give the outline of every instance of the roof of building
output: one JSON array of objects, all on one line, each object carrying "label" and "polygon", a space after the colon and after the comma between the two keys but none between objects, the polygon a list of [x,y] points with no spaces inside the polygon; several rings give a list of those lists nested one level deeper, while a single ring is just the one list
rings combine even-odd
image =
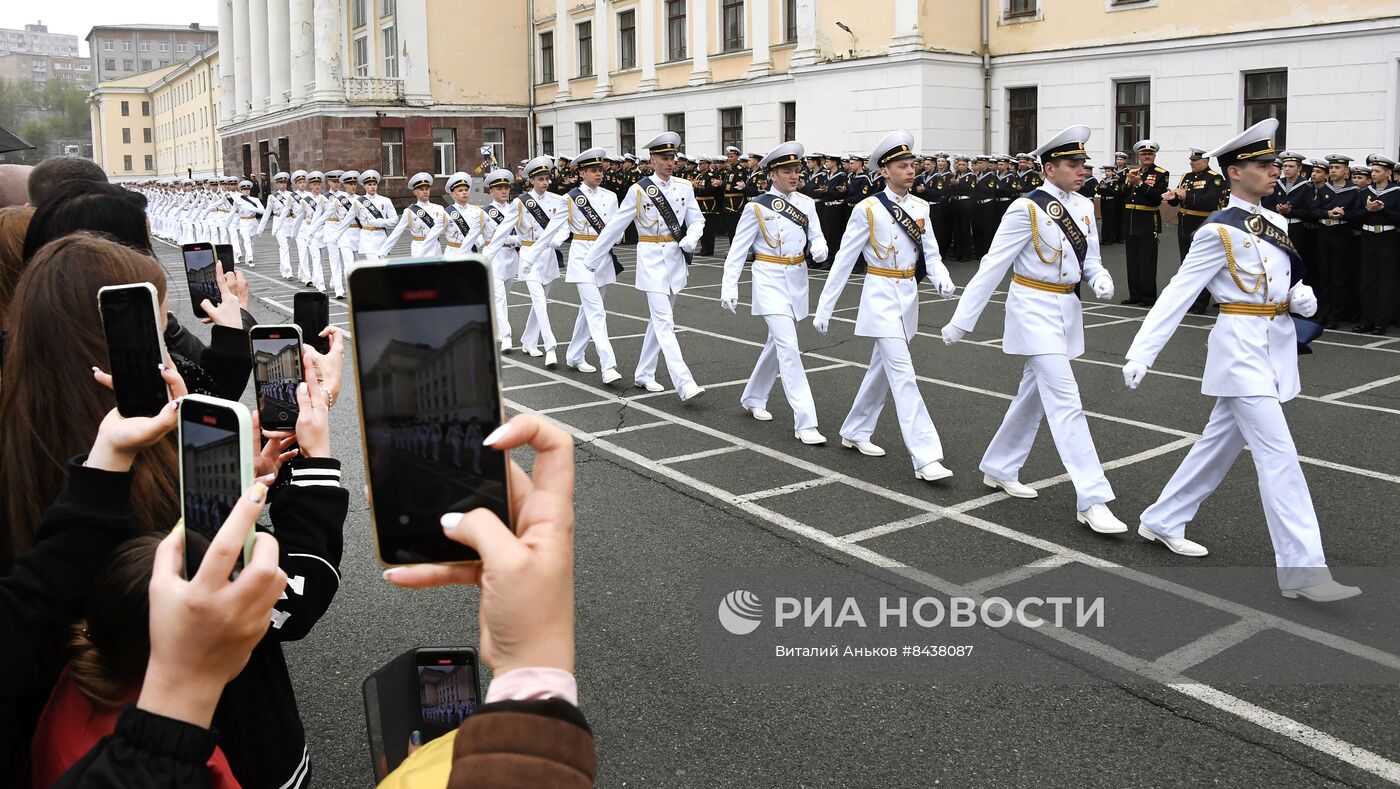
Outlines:
[{"label": "roof of building", "polygon": [[206,26],[200,23],[192,23],[184,25],[140,24],[98,25],[91,28],[85,38],[90,40],[96,31],[137,31],[160,32],[179,32],[210,33],[217,34],[217,26]]},{"label": "roof of building", "polygon": [[169,66],[163,67],[126,77],[101,81],[97,86],[98,91],[105,89],[114,90],[129,89],[144,90],[185,64],[176,64]]}]

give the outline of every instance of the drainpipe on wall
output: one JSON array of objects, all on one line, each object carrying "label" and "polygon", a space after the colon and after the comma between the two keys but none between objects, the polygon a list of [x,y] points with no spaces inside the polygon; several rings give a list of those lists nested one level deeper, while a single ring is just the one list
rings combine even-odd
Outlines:
[{"label": "drainpipe on wall", "polygon": [[[527,36],[527,44],[526,51],[529,55],[527,94],[528,98],[527,123],[527,141],[528,149],[524,158],[529,158],[536,149],[535,130],[535,106],[534,87],[535,81],[534,54],[534,21],[535,9],[534,0],[527,0],[527,12],[528,16],[526,28]],[[509,167],[504,162],[500,165],[514,172],[514,167]]]},{"label": "drainpipe on wall", "polygon": [[983,81],[983,148],[982,153],[989,153],[991,142],[991,71],[989,49],[989,13],[988,4],[992,0],[980,0],[981,24],[982,71]]}]

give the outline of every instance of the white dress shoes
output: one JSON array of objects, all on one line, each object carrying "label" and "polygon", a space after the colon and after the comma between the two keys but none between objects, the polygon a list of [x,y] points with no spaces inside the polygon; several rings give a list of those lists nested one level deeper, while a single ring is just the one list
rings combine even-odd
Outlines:
[{"label": "white dress shoes", "polygon": [[1293,599],[1300,597],[1316,602],[1332,602],[1346,599],[1360,595],[1362,590],[1358,587],[1344,585],[1329,579],[1328,581],[1310,586],[1294,589],[1281,589],[1282,597]]},{"label": "white dress shoes", "polygon": [[1094,532],[1102,534],[1115,534],[1127,532],[1128,527],[1110,511],[1107,505],[1102,503],[1093,505],[1087,510],[1077,513],[1077,522],[1088,525]]},{"label": "white dress shoes", "polygon": [[698,398],[704,394],[706,390],[701,386],[697,385],[685,392],[680,394],[680,399],[685,403]]},{"label": "white dress shoes", "polygon": [[853,442],[843,437],[841,443],[842,447],[850,449],[856,449],[863,455],[875,457],[880,457],[885,455],[885,450],[869,441],[859,441]]},{"label": "white dress shoes", "polygon": [[945,467],[938,461],[934,461],[915,471],[915,475],[916,479],[932,482],[944,479],[952,476],[953,472]]},{"label": "white dress shoes", "polygon": [[602,381],[605,385],[609,385],[621,379],[622,377],[620,373],[614,368],[609,368],[602,371],[601,375]]},{"label": "white dress shoes", "polygon": [[765,409],[760,407],[750,408],[746,407],[746,409],[756,421],[772,421],[773,417],[772,414]]},{"label": "white dress shoes", "polygon": [[813,427],[795,431],[795,437],[803,443],[807,445],[818,445],[825,444],[827,439]]},{"label": "white dress shoes", "polygon": [[552,349],[544,352],[544,364],[547,369],[554,369],[557,365],[557,359],[556,352]]},{"label": "white dress shoes", "polygon": [[577,364],[571,364],[568,366],[581,373],[592,373],[597,371],[597,368],[586,361],[583,361]]},{"label": "white dress shoes", "polygon": [[543,352],[537,347],[526,347],[522,346],[522,350],[529,356],[534,357],[538,357],[543,356]]},{"label": "white dress shoes", "polygon": [[1014,480],[1003,480],[984,474],[983,484],[990,488],[999,488],[1009,495],[1016,498],[1031,499],[1038,497],[1038,490]]},{"label": "white dress shoes", "polygon": [[657,393],[665,391],[665,387],[654,381],[648,381],[644,382],[638,381],[634,383],[638,388],[642,388],[648,392]]},{"label": "white dress shoes", "polygon": [[1208,551],[1205,546],[1185,538],[1170,538],[1160,534],[1144,525],[1140,525],[1138,531],[1139,535],[1150,542],[1155,541],[1160,542],[1173,552],[1187,557],[1202,557],[1207,555]]},{"label": "white dress shoes", "polygon": [[511,353],[512,349],[512,345],[510,340],[500,340],[500,352],[503,354],[507,354]]}]

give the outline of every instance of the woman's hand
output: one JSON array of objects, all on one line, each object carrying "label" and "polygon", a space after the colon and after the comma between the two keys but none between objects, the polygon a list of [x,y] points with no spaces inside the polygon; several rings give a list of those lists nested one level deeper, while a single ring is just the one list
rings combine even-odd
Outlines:
[{"label": "woman's hand", "polygon": [[[130,471],[137,454],[143,449],[155,444],[178,425],[178,400],[188,392],[181,377],[172,365],[160,364],[160,375],[166,383],[173,399],[155,415],[150,417],[123,417],[115,407],[104,418],[98,429],[98,433],[84,466],[118,472]],[[111,389],[113,384],[111,375],[93,366],[93,377],[98,383]]]}]

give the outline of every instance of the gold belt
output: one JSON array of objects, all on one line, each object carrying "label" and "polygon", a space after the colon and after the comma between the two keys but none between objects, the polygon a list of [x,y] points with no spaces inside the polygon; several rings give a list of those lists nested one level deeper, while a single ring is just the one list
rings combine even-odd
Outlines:
[{"label": "gold belt", "polygon": [[329,217],[327,221],[337,223],[340,221],[338,218],[333,217]]},{"label": "gold belt", "polygon": [[1127,209],[1151,212],[1160,212],[1160,206],[1147,206],[1135,204],[1125,204]]},{"label": "gold belt", "polygon": [[1179,208],[1179,213],[1189,216],[1202,217],[1206,217],[1210,216],[1211,212],[1194,210],[1185,208]]},{"label": "gold belt", "polygon": [[1290,306],[1289,302],[1285,301],[1280,303],[1266,303],[1262,304],[1246,303],[1224,303],[1219,305],[1219,310],[1221,314],[1237,315],[1260,316],[1272,318],[1276,316],[1286,314]]},{"label": "gold belt", "polygon": [[426,240],[426,236],[415,236],[417,235],[411,237],[413,242],[421,242]]},{"label": "gold belt", "polygon": [[884,268],[872,266],[867,266],[866,273],[870,275],[898,279],[913,279],[916,272],[912,269],[900,269]]},{"label": "gold belt", "polygon": [[805,255],[789,256],[778,256],[755,253],[755,260],[783,265],[797,265],[805,262]]},{"label": "gold belt", "polygon": [[659,235],[657,236],[638,236],[638,242],[659,243],[667,243],[675,240],[671,235]]},{"label": "gold belt", "polygon": [[1045,282],[1031,278],[1018,274],[1013,274],[1012,282],[1023,286],[1029,288],[1045,292],[1060,294],[1070,294],[1074,292],[1075,284],[1066,284]]},{"label": "gold belt", "polygon": [[529,247],[534,245],[536,241],[530,240],[521,240],[521,246],[525,247]]},{"label": "gold belt", "polygon": [[599,237],[595,234],[580,234],[576,233],[571,237],[575,241],[596,241]]},{"label": "gold belt", "polygon": [[449,241],[445,244],[451,248],[460,248],[462,243],[458,242],[453,242]]}]

